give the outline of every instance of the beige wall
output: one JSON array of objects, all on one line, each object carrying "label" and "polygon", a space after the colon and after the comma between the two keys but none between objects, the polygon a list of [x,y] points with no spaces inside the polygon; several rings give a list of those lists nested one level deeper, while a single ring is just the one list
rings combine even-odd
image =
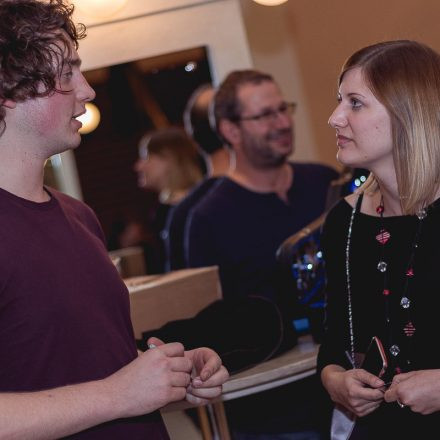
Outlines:
[{"label": "beige wall", "polygon": [[285,4],[275,7],[267,7],[256,4],[251,0],[241,0],[242,10],[253,60],[255,67],[270,71],[276,76],[289,98],[298,100],[300,104],[297,120],[297,152],[294,156],[300,160],[318,160],[335,165],[335,141],[334,132],[327,127],[327,120],[335,104],[336,90],[336,79],[341,65],[345,58],[358,48],[382,40],[404,38],[421,40],[440,52],[440,2],[436,0],[370,0],[366,2],[355,0],[290,0]]},{"label": "beige wall", "polygon": [[91,24],[88,38],[81,43],[80,52],[86,69],[97,67],[205,44],[209,47],[214,79],[217,84],[229,70],[251,66],[270,72],[275,76],[288,99],[298,101],[299,105],[296,121],[296,159],[318,161],[336,166],[334,133],[327,125],[328,118],[335,104],[336,80],[340,67],[345,58],[359,47],[384,39],[407,38],[418,39],[440,50],[440,2],[436,0],[371,0],[364,2],[357,0],[290,0],[281,6],[271,7],[259,5],[249,0],[145,0],[129,0],[125,9],[119,12],[114,23],[90,20],[78,10],[78,16]]}]

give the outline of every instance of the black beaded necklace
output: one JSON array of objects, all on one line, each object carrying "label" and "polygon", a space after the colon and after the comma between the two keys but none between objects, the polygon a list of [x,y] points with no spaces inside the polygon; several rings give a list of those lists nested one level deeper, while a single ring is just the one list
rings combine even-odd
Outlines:
[{"label": "black beaded necklace", "polygon": [[402,330],[407,342],[406,359],[398,360],[399,353],[401,352],[401,347],[395,343],[393,335],[392,323],[390,315],[390,298],[393,293],[390,288],[388,280],[388,264],[386,260],[385,249],[392,235],[384,228],[384,213],[385,209],[382,196],[380,203],[376,210],[381,220],[381,224],[379,232],[375,237],[380,247],[380,258],[376,269],[383,274],[383,282],[382,293],[384,300],[385,324],[387,329],[389,353],[391,354],[391,364],[396,374],[408,369],[411,364],[411,349],[412,337],[416,330],[411,318],[411,285],[415,276],[414,267],[414,262],[416,253],[419,243],[423,222],[427,215],[427,209],[421,209],[417,214],[418,222],[416,230],[411,246],[409,259],[404,274],[405,279],[400,301],[400,306],[403,310],[405,316],[404,321],[404,325]]}]

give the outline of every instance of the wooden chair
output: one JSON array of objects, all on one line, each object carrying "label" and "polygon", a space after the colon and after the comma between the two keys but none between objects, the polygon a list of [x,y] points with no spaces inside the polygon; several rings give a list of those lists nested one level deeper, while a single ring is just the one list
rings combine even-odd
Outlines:
[{"label": "wooden chair", "polygon": [[[221,288],[218,273],[218,267],[210,267],[179,270],[160,275],[152,275],[131,277],[124,279],[130,293],[130,303],[131,317],[136,338],[142,338],[142,332],[156,329],[171,321],[193,317],[201,310],[213,302],[222,298]],[[219,437],[225,440],[230,438],[223,406],[220,402],[219,404],[197,407],[198,418],[203,439],[208,440]],[[189,404],[183,406],[188,408]]]},{"label": "wooden chair", "polygon": [[127,278],[146,274],[146,268],[143,248],[140,246],[133,246],[110,251],[109,250],[109,255],[112,260],[123,278]]}]

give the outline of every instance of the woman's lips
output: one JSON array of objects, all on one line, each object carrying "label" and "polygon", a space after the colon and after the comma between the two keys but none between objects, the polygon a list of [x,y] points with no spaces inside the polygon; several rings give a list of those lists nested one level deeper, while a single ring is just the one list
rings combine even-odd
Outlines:
[{"label": "woman's lips", "polygon": [[342,135],[337,135],[337,145],[339,146],[343,146],[349,142],[350,142],[353,140],[349,138]]}]

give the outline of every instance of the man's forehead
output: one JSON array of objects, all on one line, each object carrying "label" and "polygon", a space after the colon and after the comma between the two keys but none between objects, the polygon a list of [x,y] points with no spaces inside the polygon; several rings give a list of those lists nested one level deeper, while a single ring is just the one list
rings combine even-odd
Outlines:
[{"label": "man's forehead", "polygon": [[63,63],[74,66],[81,66],[81,59],[80,59],[73,41],[70,37],[65,31],[61,29],[55,33],[57,40],[54,44],[58,46],[60,51],[62,52],[62,59]]},{"label": "man's forehead", "polygon": [[277,84],[272,81],[263,81],[259,83],[245,83],[238,87],[237,92],[237,96],[242,107],[259,106],[263,107],[278,103],[284,99]]}]

